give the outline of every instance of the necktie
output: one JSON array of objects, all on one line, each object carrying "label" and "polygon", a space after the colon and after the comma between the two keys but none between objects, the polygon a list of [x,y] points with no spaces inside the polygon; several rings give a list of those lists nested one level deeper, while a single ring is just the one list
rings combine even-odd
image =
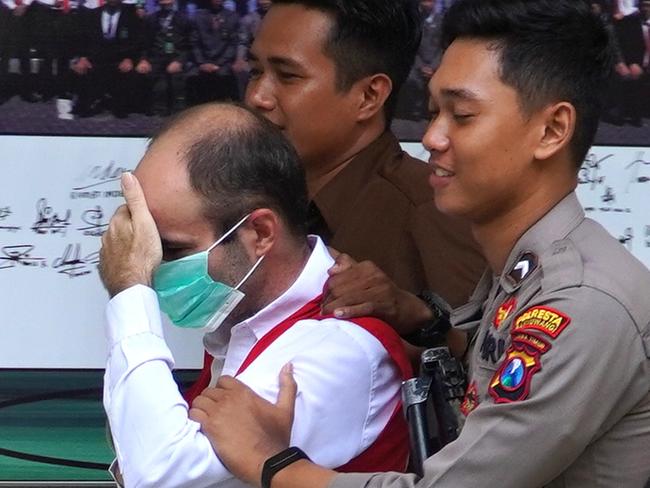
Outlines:
[{"label": "necktie", "polygon": [[112,39],[113,35],[113,14],[109,14],[107,30],[105,34],[105,38],[110,39]]},{"label": "necktie", "polygon": [[643,26],[643,38],[645,41],[645,54],[643,57],[643,66],[647,67],[650,66],[650,20],[646,20]]}]

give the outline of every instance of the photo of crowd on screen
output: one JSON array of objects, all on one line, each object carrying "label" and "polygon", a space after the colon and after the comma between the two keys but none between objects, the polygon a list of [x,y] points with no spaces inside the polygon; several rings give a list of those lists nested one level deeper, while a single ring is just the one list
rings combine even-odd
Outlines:
[{"label": "photo of crowd on screen", "polygon": [[[190,106],[214,100],[243,100],[250,71],[248,52],[258,27],[273,0],[0,0],[0,134],[90,135],[150,135],[165,117]],[[597,138],[597,144],[626,145],[646,145],[650,137],[650,0],[589,0],[594,14],[605,22],[615,42],[615,69],[606,101],[606,108]],[[426,88],[442,57],[440,30],[443,14],[454,0],[419,0],[422,17],[422,42],[413,67],[402,89],[392,126],[400,140],[417,141],[424,132],[429,118]]]}]

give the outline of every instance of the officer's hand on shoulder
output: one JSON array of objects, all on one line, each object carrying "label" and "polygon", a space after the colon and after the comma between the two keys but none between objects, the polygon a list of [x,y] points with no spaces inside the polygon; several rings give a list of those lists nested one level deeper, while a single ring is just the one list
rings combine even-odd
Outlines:
[{"label": "officer's hand on shoulder", "polygon": [[350,318],[362,316],[373,316],[379,318],[394,327],[399,334],[408,334],[423,326],[431,317],[431,312],[425,303],[415,295],[399,288],[377,265],[370,261],[357,262],[346,254],[338,254],[334,265],[328,272],[330,276],[325,287],[322,309],[323,314],[332,314],[338,318]]}]

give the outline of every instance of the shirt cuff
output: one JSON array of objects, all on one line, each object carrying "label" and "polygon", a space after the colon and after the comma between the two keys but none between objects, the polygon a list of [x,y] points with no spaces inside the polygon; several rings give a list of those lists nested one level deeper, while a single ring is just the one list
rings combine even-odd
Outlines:
[{"label": "shirt cuff", "polygon": [[126,338],[145,333],[150,333],[164,339],[159,306],[155,290],[143,285],[135,285],[119,293],[109,301],[106,311],[107,326],[106,331],[108,341],[111,349]]}]

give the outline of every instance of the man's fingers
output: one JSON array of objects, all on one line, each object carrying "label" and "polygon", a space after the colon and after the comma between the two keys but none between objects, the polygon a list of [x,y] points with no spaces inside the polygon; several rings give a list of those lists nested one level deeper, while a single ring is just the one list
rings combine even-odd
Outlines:
[{"label": "man's fingers", "polygon": [[279,392],[276,404],[279,408],[288,414],[292,420],[294,415],[295,400],[297,392],[297,385],[293,376],[293,367],[291,363],[287,363],[282,369],[279,376]]},{"label": "man's fingers", "polygon": [[189,418],[194,421],[202,425],[209,420],[209,417],[207,413],[201,409],[194,407],[192,407],[189,411]]},{"label": "man's fingers", "polygon": [[360,304],[351,306],[337,307],[332,312],[335,317],[340,318],[350,318],[368,316],[376,316],[377,312],[372,302],[365,302]]},{"label": "man's fingers", "polygon": [[331,276],[342,273],[357,264],[353,258],[348,255],[344,253],[339,253],[335,260],[335,264],[328,270],[328,274]]},{"label": "man's fingers", "polygon": [[138,218],[142,218],[143,214],[148,219],[150,215],[143,191],[136,177],[131,172],[123,172],[121,178],[122,190],[126,203],[131,214],[134,219]]},{"label": "man's fingers", "polygon": [[327,246],[327,249],[332,258],[336,260],[337,258],[341,253],[341,252],[334,248],[329,246]]},{"label": "man's fingers", "polygon": [[194,408],[200,408],[207,411],[207,409],[213,408],[222,393],[222,391],[217,388],[205,388],[202,393],[193,400],[191,407]]},{"label": "man's fingers", "polygon": [[223,375],[219,377],[216,386],[218,388],[213,388],[208,390],[217,390],[212,392],[214,396],[219,396],[219,390],[227,390],[246,389],[250,389],[249,387],[240,381],[233,377],[229,375]]}]

